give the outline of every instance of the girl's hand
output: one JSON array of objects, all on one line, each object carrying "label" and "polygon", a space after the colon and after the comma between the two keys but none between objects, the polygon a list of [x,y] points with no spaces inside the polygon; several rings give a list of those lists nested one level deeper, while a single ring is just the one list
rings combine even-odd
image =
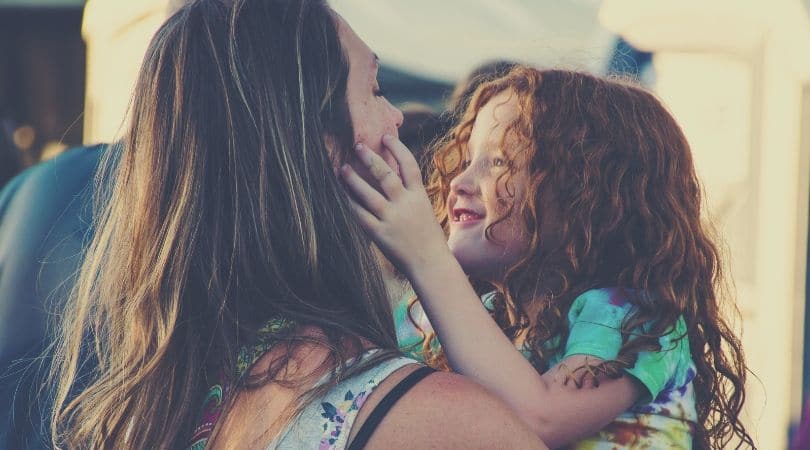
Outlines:
[{"label": "girl's hand", "polygon": [[350,199],[361,224],[389,259],[408,276],[412,276],[414,271],[450,254],[444,234],[435,217],[434,212],[423,185],[418,164],[408,148],[393,136],[387,135],[382,138],[384,145],[397,162],[400,172],[399,177],[384,160],[363,144],[358,144],[354,147],[359,159],[368,169],[381,188],[382,192],[375,189],[346,163],[341,169],[341,175],[354,198]]}]

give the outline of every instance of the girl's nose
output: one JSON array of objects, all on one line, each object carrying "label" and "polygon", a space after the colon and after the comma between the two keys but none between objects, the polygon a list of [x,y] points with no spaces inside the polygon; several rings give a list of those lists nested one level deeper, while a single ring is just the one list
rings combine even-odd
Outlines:
[{"label": "girl's nose", "polygon": [[477,185],[470,166],[469,166],[451,180],[450,187],[450,191],[458,195],[474,195],[477,191]]}]

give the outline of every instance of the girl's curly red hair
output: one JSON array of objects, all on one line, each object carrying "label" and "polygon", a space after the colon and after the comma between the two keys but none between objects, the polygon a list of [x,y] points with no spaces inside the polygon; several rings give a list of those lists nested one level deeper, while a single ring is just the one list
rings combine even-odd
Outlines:
[{"label": "girl's curly red hair", "polygon": [[[451,181],[462,169],[467,142],[478,111],[495,95],[509,90],[517,95],[521,116],[506,132],[533,144],[518,160],[528,167],[531,183],[525,204],[509,204],[508,214],[521,214],[532,240],[525,257],[509,270],[504,281],[493,286],[480,280],[471,280],[481,291],[496,288],[494,318],[512,339],[525,334],[536,368],[547,371],[549,356],[561,350],[568,333],[567,313],[576,297],[590,289],[602,287],[624,288],[635,308],[622,325],[623,344],[616,359],[589,368],[614,377],[622,376],[622,369],[634,365],[640,351],[660,351],[659,338],[671,332],[680,316],[685,319],[692,356],[697,369],[694,384],[698,421],[694,437],[695,448],[722,448],[733,442],[754,447],[753,441],[739,418],[745,398],[746,369],[741,343],[723,314],[726,289],[721,272],[721,257],[709,227],[701,219],[701,187],[694,168],[690,148],[680,127],[657,98],[640,87],[576,72],[518,67],[502,78],[483,84],[476,92],[458,125],[436,146],[429,189],[443,227],[448,223],[446,203]],[[432,347],[433,335],[424,340],[427,359],[435,365],[447,364],[440,348]],[[556,217],[554,239],[541,236],[541,217]],[[530,299],[541,305],[536,317],[528,318],[524,306]],[[520,163],[511,165],[511,173],[521,169]],[[646,333],[638,333],[644,323]]]}]

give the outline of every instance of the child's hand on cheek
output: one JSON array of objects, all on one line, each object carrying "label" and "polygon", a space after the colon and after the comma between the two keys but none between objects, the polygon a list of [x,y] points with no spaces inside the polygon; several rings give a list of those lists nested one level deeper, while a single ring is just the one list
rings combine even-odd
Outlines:
[{"label": "child's hand on cheek", "polygon": [[434,215],[433,209],[421,181],[421,173],[414,157],[405,145],[392,136],[384,136],[383,143],[399,166],[399,176],[391,169],[391,165],[362,143],[355,147],[359,161],[366,167],[372,178],[380,187],[379,191],[358,175],[350,165],[344,165],[341,170],[342,177],[353,196],[352,202],[361,224],[391,261],[407,275],[437,258],[452,256],[447,248],[445,236]]},{"label": "child's hand on cheek", "polygon": [[[356,174],[377,191],[382,191],[379,180],[370,173],[368,165],[362,160],[359,153],[356,149],[361,147],[382,159],[385,163],[397,176],[401,178],[399,166],[398,162],[389,150],[383,145],[381,140],[378,146],[373,147],[362,141],[357,141],[354,148],[355,152],[349,156],[346,162]],[[336,167],[336,176],[341,172],[342,166]]]}]

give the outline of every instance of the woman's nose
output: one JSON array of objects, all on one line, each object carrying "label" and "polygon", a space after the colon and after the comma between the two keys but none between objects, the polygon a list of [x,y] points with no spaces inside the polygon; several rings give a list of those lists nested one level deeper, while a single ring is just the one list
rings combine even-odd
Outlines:
[{"label": "woman's nose", "polygon": [[389,103],[392,109],[393,117],[394,122],[397,129],[403,124],[404,120],[404,116],[401,110]]}]

